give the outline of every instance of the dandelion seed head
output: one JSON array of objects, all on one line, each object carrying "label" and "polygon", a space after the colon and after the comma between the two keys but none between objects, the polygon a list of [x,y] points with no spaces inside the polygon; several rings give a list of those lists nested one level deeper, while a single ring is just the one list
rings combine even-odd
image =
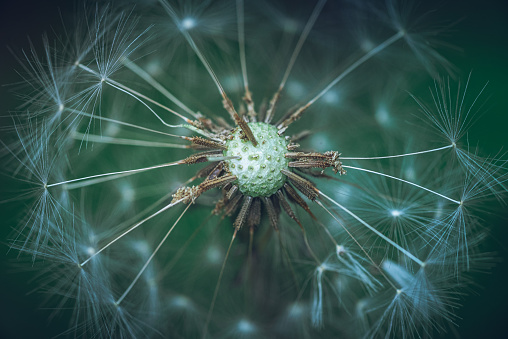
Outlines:
[{"label": "dandelion seed head", "polygon": [[239,159],[233,159],[225,161],[228,165],[230,172],[237,177],[236,182],[241,192],[252,197],[267,197],[272,195],[282,187],[287,178],[280,171],[288,168],[289,159],[284,156],[287,151],[287,140],[279,136],[275,127],[265,123],[249,123],[249,126],[259,143],[256,147],[242,137],[243,133],[239,128],[233,133],[231,139],[227,141],[227,150],[223,151],[225,156],[239,156]]}]

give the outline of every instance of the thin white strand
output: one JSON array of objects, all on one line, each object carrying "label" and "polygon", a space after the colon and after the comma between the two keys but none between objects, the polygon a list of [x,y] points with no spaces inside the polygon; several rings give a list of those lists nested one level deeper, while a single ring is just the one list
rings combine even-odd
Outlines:
[{"label": "thin white strand", "polygon": [[112,172],[99,174],[80,178],[73,179],[56,183],[50,184],[46,186],[48,188],[60,185],[62,185],[85,180],[103,177],[110,176],[115,176],[127,174],[133,174],[142,172],[154,169],[168,167],[177,165],[182,164],[181,160],[176,162],[174,162],[157,165],[152,166],[143,168],[129,170]]},{"label": "thin white strand", "polygon": [[245,91],[248,92],[248,79],[246,63],[245,41],[244,24],[244,0],[237,0],[236,2],[237,12],[237,16],[238,20],[237,21],[238,31],[239,49],[241,66],[244,85]]},{"label": "thin white strand", "polygon": [[87,187],[101,183],[115,180],[124,177],[131,175],[133,175],[131,173],[128,173],[124,174],[112,175],[110,176],[97,178],[78,182],[74,183],[66,184],[64,186],[65,190],[69,191],[72,190]]},{"label": "thin white strand", "polygon": [[416,155],[428,153],[443,150],[454,147],[454,144],[442,147],[428,150],[410,153],[395,155],[388,156],[370,157],[340,157],[341,160],[374,160],[385,159],[401,157]]},{"label": "thin white strand", "polygon": [[147,260],[144,265],[138,273],[137,275],[122,295],[114,304],[119,305],[124,299],[139,279],[157,253],[169,236],[175,227],[189,208],[190,208],[191,204],[188,204],[188,205],[178,218],[173,225],[160,242],[149,258]]},{"label": "thin white strand", "polygon": [[[219,91],[223,97],[227,97],[226,96],[225,92],[215,73],[212,69],[208,61],[201,52],[188,32],[184,30],[180,29],[181,34],[182,34],[198,57],[205,68],[213,80]],[[163,0],[159,0],[159,1],[175,24],[180,28],[180,24],[179,19],[177,15],[171,6],[167,1]]]},{"label": "thin white strand", "polygon": [[78,115],[81,115],[95,119],[96,119],[113,123],[138,129],[158,134],[174,137],[184,139],[184,137],[156,130],[151,129],[137,125],[132,124],[121,121],[92,114],[79,110],[73,109],[69,109],[65,108],[70,112]]},{"label": "thin white strand", "polygon": [[209,311],[208,312],[203,331],[202,339],[206,339],[208,327],[211,320],[215,304],[222,278],[229,255],[238,230],[236,228],[232,237],[227,251],[223,262],[217,283],[215,288],[214,293]]},{"label": "thin white strand", "polygon": [[177,125],[172,125],[166,122],[150,107],[143,101],[135,95],[126,90],[112,84],[111,82],[107,81],[106,81],[109,85],[131,96],[142,104],[156,116],[164,125],[169,127],[174,128],[181,127]]},{"label": "thin white strand", "polygon": [[[317,200],[316,203],[326,211],[342,228],[351,238],[357,245],[375,267],[379,268],[379,267],[372,258],[366,250],[360,243],[338,218],[327,208],[323,204],[321,201]],[[321,223],[321,225],[335,245],[337,250],[339,246],[333,237],[328,229]],[[397,288],[388,278],[382,270],[378,271],[383,275],[389,284],[397,291]],[[337,252],[337,257],[340,261],[344,261],[342,260]],[[363,267],[362,266],[362,271],[365,271]]]},{"label": "thin white strand", "polygon": [[315,288],[313,291],[312,310],[311,320],[312,318],[312,324],[317,327],[323,327],[323,292],[322,279],[324,271],[324,268],[321,266],[316,269],[317,273],[315,273],[316,277],[315,277],[317,284],[317,292]]},{"label": "thin white strand", "polygon": [[[464,117],[461,125],[458,130],[465,130],[466,128],[466,123],[467,119],[471,113],[471,111],[477,102],[484,91],[488,84],[488,81],[482,88],[467,111],[465,116]],[[468,81],[464,90],[464,95],[466,94],[465,91],[466,92],[469,82],[469,78],[468,77]]]},{"label": "thin white strand", "polygon": [[418,264],[422,267],[426,264],[411,253],[383,234],[348,209],[332,199],[323,193],[324,192],[319,191],[319,194],[323,196],[333,204],[340,208],[377,235],[393,246],[398,250]]},{"label": "thin white strand", "polygon": [[164,105],[128,87],[109,78],[103,77],[98,73],[88,67],[78,63],[78,67],[79,67],[86,71],[95,75],[100,78],[102,82],[104,82],[113,87],[120,90],[125,93],[129,94],[148,108],[161,122],[167,126],[172,127],[180,127],[177,125],[171,125],[167,123],[158,115],[144,102],[140,98],[144,99],[157,106],[177,116],[185,121],[185,122],[190,123],[189,119],[183,116],[177,112]]},{"label": "thin white strand", "polygon": [[86,138],[87,141],[100,143],[122,145],[134,146],[149,147],[172,148],[177,148],[186,149],[190,147],[187,145],[158,142],[154,142],[142,140],[127,139],[119,138],[115,138],[106,136],[86,134],[75,132],[71,135],[74,139],[81,140]]},{"label": "thin white strand", "polygon": [[284,87],[303,45],[306,40],[320,13],[322,9],[326,2],[326,0],[322,0],[317,3],[302,32],[295,48],[293,52],[285,72],[282,80],[279,86],[279,92]]},{"label": "thin white strand", "polygon": [[312,99],[308,102],[307,106],[310,106],[312,104],[327,92],[350,73],[371,58],[400,39],[405,35],[403,31],[397,33],[374,48],[367,53],[351,65],[343,72],[338,76],[317,95]]},{"label": "thin white strand", "polygon": [[42,182],[44,182],[44,178],[40,175],[30,157],[29,157],[22,139],[20,139],[20,141],[28,160],[33,167],[34,165],[33,169],[25,163],[11,150],[9,146],[7,146],[0,138],[0,142],[8,151],[18,162],[38,179]]},{"label": "thin white strand", "polygon": [[424,190],[436,195],[453,202],[459,205],[461,204],[461,202],[448,197],[444,195],[427,188],[412,182],[396,177],[378,172],[374,171],[346,165],[342,165],[343,168],[346,168],[358,170],[378,175],[386,177],[403,182],[416,187]]},{"label": "thin white strand", "polygon": [[192,110],[183,103],[158,82],[147,72],[132,61],[128,59],[124,59],[124,65],[134,73],[143,79],[157,90],[167,98],[191,115],[196,118],[200,118],[200,115]]},{"label": "thin white strand", "polygon": [[80,264],[81,267],[85,265],[87,263],[94,257],[99,254],[111,245],[123,237],[143,224],[161,213],[178,204],[184,200],[186,198],[181,198],[183,199],[178,200],[167,205],[153,214],[149,216],[137,223],[132,226],[115,238]]},{"label": "thin white strand", "polygon": [[114,84],[115,85],[126,90],[134,95],[144,99],[157,106],[177,116],[183,120],[187,123],[191,123],[191,120],[190,120],[177,112],[166,106],[140,93],[118,82],[108,78],[108,79],[104,80],[110,85]]}]

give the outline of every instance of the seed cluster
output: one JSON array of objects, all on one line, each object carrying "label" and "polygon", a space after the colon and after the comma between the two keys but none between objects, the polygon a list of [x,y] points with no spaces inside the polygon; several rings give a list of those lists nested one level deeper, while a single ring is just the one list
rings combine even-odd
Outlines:
[{"label": "seed cluster", "polygon": [[244,137],[239,127],[232,133],[232,137],[227,142],[227,150],[223,151],[225,156],[237,156],[241,158],[237,159],[231,159],[226,161],[231,174],[237,176],[236,183],[243,194],[254,197],[267,197],[275,194],[277,190],[281,188],[286,180],[286,176],[281,173],[283,169],[288,170],[289,159],[284,158],[287,151],[287,146],[289,142],[277,134],[277,128],[269,124],[258,122],[248,124],[254,136],[258,142],[258,146],[254,146],[248,139]]}]

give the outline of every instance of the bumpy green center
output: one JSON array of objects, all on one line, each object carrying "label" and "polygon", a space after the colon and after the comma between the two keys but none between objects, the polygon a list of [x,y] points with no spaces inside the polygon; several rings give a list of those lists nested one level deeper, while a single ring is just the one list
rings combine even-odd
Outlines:
[{"label": "bumpy green center", "polygon": [[231,173],[237,177],[236,183],[243,194],[255,197],[265,197],[270,196],[283,186],[286,180],[286,176],[279,172],[283,169],[288,169],[288,160],[284,156],[287,151],[288,141],[281,137],[277,133],[277,128],[269,124],[258,122],[248,124],[254,136],[259,144],[255,147],[243,136],[239,127],[233,132],[231,140],[227,140],[227,150],[223,151],[225,156],[239,156],[239,159],[225,160]]}]

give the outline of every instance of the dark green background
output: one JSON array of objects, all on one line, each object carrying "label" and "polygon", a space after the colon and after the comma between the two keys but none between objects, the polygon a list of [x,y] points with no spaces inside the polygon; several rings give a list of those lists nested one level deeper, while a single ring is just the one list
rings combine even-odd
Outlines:
[{"label": "dark green background", "polygon": [[[462,51],[444,51],[450,60],[459,68],[463,79],[472,69],[474,82],[479,85],[489,81],[486,92],[490,97],[487,102],[485,115],[474,127],[472,134],[482,140],[482,148],[487,152],[493,153],[501,146],[507,147],[508,141],[508,3],[504,1],[485,0],[483,1],[449,1],[434,7],[439,8],[438,16],[462,20],[453,26],[451,37],[447,37],[452,44],[460,47]],[[464,319],[459,322],[458,335],[465,338],[508,338],[508,261],[507,249],[508,229],[508,214],[505,207],[504,218],[492,218],[495,222],[489,225],[491,235],[488,240],[488,248],[496,252],[500,261],[490,274],[478,276],[476,280],[480,287],[475,288],[475,293],[468,298],[465,306],[458,314]],[[40,46],[41,32],[61,29],[58,7],[64,15],[71,15],[75,4],[71,1],[61,1],[33,1],[13,2],[2,1],[0,7],[0,84],[5,85],[14,83],[19,80],[14,70],[18,65],[5,46],[10,46],[17,50],[28,47],[28,35],[32,38],[36,46]],[[34,285],[27,283],[30,275],[16,272],[9,263],[16,259],[12,253],[5,255],[8,247],[2,243],[0,247],[0,338],[49,337],[58,333],[65,327],[66,323],[47,323],[47,311],[37,311],[39,300],[36,296],[25,294]],[[9,90],[12,86],[2,86],[0,96],[0,111],[3,115],[16,104]],[[1,225],[12,224],[8,222],[13,216],[11,206],[0,205]],[[4,226],[0,231],[0,238],[2,242],[12,230]],[[5,175],[0,177],[0,189],[7,187]],[[5,124],[7,120],[1,117],[0,124]],[[492,222],[486,219],[486,224]]]}]

